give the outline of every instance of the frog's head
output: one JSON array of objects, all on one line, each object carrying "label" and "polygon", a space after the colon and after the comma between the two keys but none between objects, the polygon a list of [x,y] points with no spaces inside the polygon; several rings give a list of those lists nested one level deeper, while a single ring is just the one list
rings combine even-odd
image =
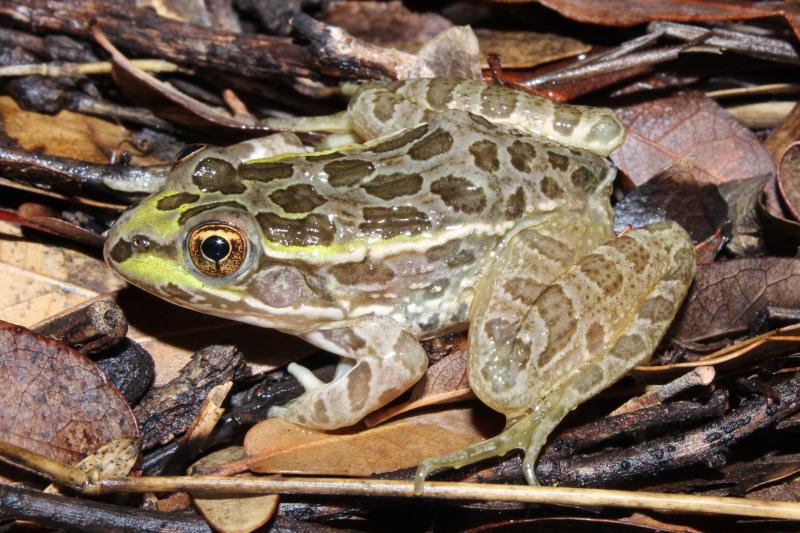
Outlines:
[{"label": "frog's head", "polygon": [[178,157],[162,189],[122,215],[108,233],[104,253],[107,263],[133,284],[176,304],[203,312],[268,327],[298,332],[313,328],[320,323],[340,318],[341,311],[331,306],[309,279],[302,262],[290,261],[272,241],[267,245],[264,240],[264,221],[276,217],[260,204],[258,190],[249,191],[249,182],[240,176],[241,159],[230,149],[197,145],[185,149]]}]

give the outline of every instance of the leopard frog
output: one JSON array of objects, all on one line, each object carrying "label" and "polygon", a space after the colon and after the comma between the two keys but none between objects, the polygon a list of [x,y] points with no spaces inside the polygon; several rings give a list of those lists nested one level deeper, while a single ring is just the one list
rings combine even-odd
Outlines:
[{"label": "leopard frog", "polygon": [[510,423],[502,434],[453,454],[424,461],[417,474],[417,489],[431,469],[457,467],[518,448],[525,450],[524,473],[535,484],[534,461],[548,434],[571,409],[606,387],[651,354],[672,319],[692,280],[695,265],[691,239],[675,222],[661,222],[614,237],[609,197],[616,170],[605,156],[624,140],[624,129],[610,110],[560,105],[512,90],[464,80],[436,79],[365,85],[355,93],[347,113],[272,125],[346,132],[360,143],[327,150],[253,159],[253,142],[227,147],[192,147],[180,155],[161,190],[121,216],[108,235],[104,254],[109,264],[135,285],[186,308],[292,333],[343,358],[332,381],[325,384],[303,367],[289,365],[306,390],[300,397],[270,412],[310,428],[332,429],[351,425],[404,392],[426,372],[427,358],[419,340],[469,327],[469,382],[481,401],[506,415]]}]

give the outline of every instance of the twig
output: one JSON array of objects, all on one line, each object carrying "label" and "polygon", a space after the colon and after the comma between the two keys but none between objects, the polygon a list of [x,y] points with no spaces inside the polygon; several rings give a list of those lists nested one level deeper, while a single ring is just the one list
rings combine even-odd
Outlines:
[{"label": "twig", "polygon": [[562,83],[574,81],[594,76],[607,74],[645,66],[648,66],[677,59],[681,53],[685,51],[693,45],[686,44],[677,46],[663,48],[635,53],[622,57],[600,62],[583,65],[569,69],[544,74],[521,83],[521,85],[531,88],[539,87],[546,83],[557,82]]},{"label": "twig", "polygon": [[[86,495],[184,491],[196,495],[209,495],[278,494],[415,498],[413,481],[337,478],[316,478],[292,477],[280,479],[272,477],[180,476],[134,477],[99,479],[95,476],[88,476],[77,468],[64,465],[53,469],[53,461],[40,455],[0,441],[0,454],[13,461],[45,473],[55,481],[68,485]],[[423,497],[450,500],[499,501],[558,505],[604,506],[635,509],[653,509],[712,514],[791,519],[800,520],[800,504],[791,502],[777,502],[732,498],[617,490],[446,482],[425,482]]]},{"label": "twig", "polygon": [[702,386],[709,385],[713,380],[715,376],[715,371],[714,367],[708,366],[701,366],[693,369],[689,372],[649,393],[632,399],[628,401],[613,411],[609,416],[613,416],[631,412],[648,407],[656,405],[688,388],[700,385]]},{"label": "twig", "polygon": [[[107,61],[86,63],[45,63],[12,65],[0,67],[0,77],[37,75],[46,76],[72,76],[110,74],[112,69],[112,63]],[[149,59],[145,60],[131,60],[141,70],[152,72],[190,72],[173,63],[157,59]]]},{"label": "twig", "polygon": [[779,401],[774,403],[764,396],[743,401],[739,407],[728,414],[700,428],[677,435],[657,439],[621,450],[590,457],[578,457],[550,464],[540,464],[536,474],[542,481],[555,480],[570,486],[588,486],[626,481],[644,476],[653,476],[661,472],[708,461],[717,457],[731,446],[754,432],[789,417],[800,409],[800,372],[785,382],[777,385],[772,389]]},{"label": "twig", "polygon": [[120,341],[127,334],[128,325],[123,312],[114,301],[106,299],[102,299],[77,308],[70,309],[63,313],[49,318],[35,325],[31,329],[37,333],[54,338],[86,353],[96,353]]},{"label": "twig", "polygon": [[658,32],[671,37],[687,41],[691,41],[705,34],[712,34],[704,41],[707,45],[716,47],[721,49],[734,51],[754,57],[793,64],[800,64],[800,56],[791,44],[782,40],[770,38],[762,35],[755,35],[747,33],[715,28],[713,29],[671,22],[653,22],[649,27],[650,31]]},{"label": "twig", "polygon": [[646,408],[630,413],[607,417],[560,433],[544,451],[538,465],[544,475],[546,470],[559,470],[561,466],[544,467],[544,461],[555,462],[561,460],[555,456],[569,456],[613,438],[650,429],[677,423],[688,423],[723,415],[727,407],[728,393],[724,390],[717,390],[712,396],[710,400],[703,404],[697,402],[681,401]]},{"label": "twig", "polygon": [[[800,504],[791,502],[770,502],[737,498],[716,497],[616,490],[464,483],[450,482],[425,482],[424,497],[449,500],[499,501],[562,505],[606,506],[624,508],[674,510],[686,512],[793,519],[800,519]],[[257,479],[211,476],[183,477],[125,478],[101,480],[86,487],[84,492],[88,494],[100,494],[120,492],[185,491],[195,494],[277,494],[388,497],[414,498],[413,482],[404,481],[334,478],[311,478]]]},{"label": "twig", "polygon": [[125,532],[158,532],[167,531],[193,533],[210,533],[210,528],[200,517],[183,514],[149,511],[88,500],[41,493],[33,490],[5,485],[0,485],[0,518],[7,518],[30,521],[52,528],[103,533],[110,531]]},{"label": "twig", "polygon": [[[281,73],[297,76],[320,74],[339,76],[343,74],[341,66],[331,63],[320,63],[319,59],[309,48],[296,45],[288,38],[251,34],[241,34],[204,28],[159,16],[152,10],[134,8],[114,2],[101,0],[85,0],[78,2],[67,0],[29,0],[23,3],[13,0],[0,0],[0,13],[29,28],[70,34],[86,38],[89,34],[89,22],[94,21],[117,46],[144,56],[159,56],[179,64],[210,68],[243,76],[259,77]],[[380,77],[382,72],[363,67],[363,77],[372,78]]]}]

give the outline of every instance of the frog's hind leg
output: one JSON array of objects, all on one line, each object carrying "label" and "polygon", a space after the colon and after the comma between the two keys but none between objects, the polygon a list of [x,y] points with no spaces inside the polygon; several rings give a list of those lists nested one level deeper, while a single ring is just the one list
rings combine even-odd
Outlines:
[{"label": "frog's hind leg", "polygon": [[304,337],[310,342],[333,353],[343,356],[343,362],[338,365],[334,379],[328,383],[322,382],[308,370],[293,363],[290,372],[296,376],[306,390],[302,395],[283,406],[275,406],[270,409],[269,416],[279,416],[307,427],[326,430],[350,426],[360,421],[364,416],[394,399],[423,376],[427,368],[427,354],[411,332],[394,322],[375,318],[363,321],[350,326],[333,330],[315,332]]},{"label": "frog's hind leg", "polygon": [[[624,236],[610,241],[583,258],[539,294],[517,331],[510,362],[517,366],[520,391],[527,385],[529,405],[533,410],[499,436],[457,453],[423,462],[416,480],[416,489],[420,490],[425,475],[434,468],[463,465],[517,448],[526,449],[523,471],[529,483],[537,484],[533,465],[548,436],[568,412],[616,381],[634,366],[650,356],[668,327],[688,289],[694,274],[695,263],[691,240],[676,223],[664,222],[633,231]],[[472,384],[474,367],[470,365],[470,380]]]}]

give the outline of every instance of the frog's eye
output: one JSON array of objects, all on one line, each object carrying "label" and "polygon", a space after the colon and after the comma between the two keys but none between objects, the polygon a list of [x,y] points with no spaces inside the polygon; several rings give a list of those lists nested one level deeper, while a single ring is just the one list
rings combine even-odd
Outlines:
[{"label": "frog's eye", "polygon": [[195,144],[191,144],[184,147],[176,154],[174,161],[176,163],[180,163],[190,158],[206,148],[209,145],[197,143]]},{"label": "frog's eye", "polygon": [[195,228],[189,233],[187,241],[187,248],[191,261],[198,270],[207,276],[219,278],[230,276],[238,272],[245,260],[247,253],[247,239],[243,232],[233,226],[222,223],[207,223]]}]

